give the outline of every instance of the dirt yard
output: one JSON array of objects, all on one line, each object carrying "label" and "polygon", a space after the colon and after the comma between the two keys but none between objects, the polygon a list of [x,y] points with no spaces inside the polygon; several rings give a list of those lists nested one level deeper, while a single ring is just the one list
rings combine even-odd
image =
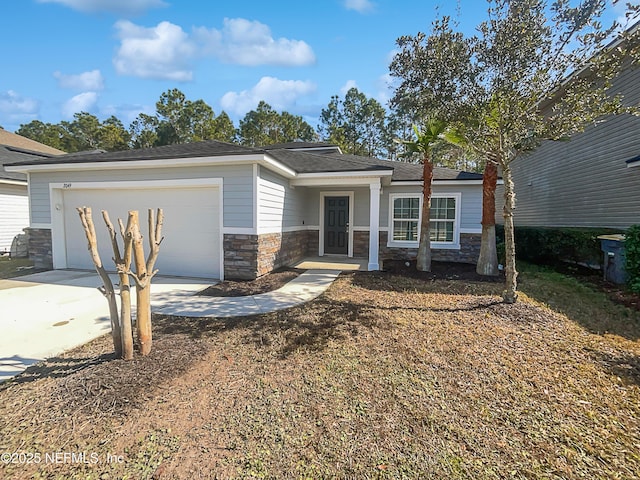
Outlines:
[{"label": "dirt yard", "polygon": [[344,273],[325,294],[309,304],[281,312],[239,319],[201,320],[155,317],[153,355],[127,362],[110,357],[110,339],[106,337],[32,369],[14,381],[0,387],[0,478],[182,479],[217,478],[358,478],[579,479],[640,479],[640,316],[566,277],[535,271],[523,274],[521,301],[515,305],[500,304],[501,283],[409,278],[389,273]]}]

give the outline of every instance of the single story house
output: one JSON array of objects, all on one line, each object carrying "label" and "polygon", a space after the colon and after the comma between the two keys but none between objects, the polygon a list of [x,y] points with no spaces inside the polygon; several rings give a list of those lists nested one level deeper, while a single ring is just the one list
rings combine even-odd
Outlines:
[{"label": "single story house", "polygon": [[[342,154],[339,148],[329,144],[297,142],[260,148],[253,148],[215,141],[193,143],[119,152],[74,154],[11,165],[8,171],[29,175],[31,220],[29,245],[41,267],[93,269],[76,207],[89,206],[93,208],[102,260],[108,265],[112,256],[110,243],[99,212],[105,208],[114,222],[118,217],[126,221],[127,210],[139,210],[144,221],[147,209],[164,208],[164,238],[157,264],[161,274],[209,278],[255,278],[308,256],[367,257],[369,270],[379,270],[384,259],[416,256],[422,196],[422,165]],[[432,243],[435,259],[475,263],[480,246],[482,175],[437,167],[434,173],[432,211]]]},{"label": "single story house", "polygon": [[36,160],[50,157],[64,152],[16,134],[0,129],[0,254],[10,252],[15,238],[23,233],[23,229],[29,226],[28,187],[26,174],[5,171],[4,164]]}]

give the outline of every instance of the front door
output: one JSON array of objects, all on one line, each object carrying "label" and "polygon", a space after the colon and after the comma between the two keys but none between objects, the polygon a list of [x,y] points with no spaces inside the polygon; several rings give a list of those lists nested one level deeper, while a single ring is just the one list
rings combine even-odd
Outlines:
[{"label": "front door", "polygon": [[348,233],[349,225],[348,221],[349,217],[349,196],[340,196],[338,197],[325,197],[325,201],[324,210],[325,214],[324,223],[324,253],[329,254],[339,254],[348,255],[348,250],[349,237]]}]

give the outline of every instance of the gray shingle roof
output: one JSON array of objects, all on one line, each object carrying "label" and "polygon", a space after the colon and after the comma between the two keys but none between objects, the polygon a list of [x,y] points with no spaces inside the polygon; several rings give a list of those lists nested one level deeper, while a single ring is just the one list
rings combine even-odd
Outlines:
[{"label": "gray shingle roof", "polygon": [[64,154],[65,152],[33,140],[0,128],[0,145],[3,145],[17,148],[23,150],[33,152],[44,153],[50,155],[55,155]]},{"label": "gray shingle roof", "polygon": [[42,160],[50,157],[50,155],[5,145],[0,145],[0,179],[9,180],[25,181],[26,183],[27,178],[25,174],[14,172],[6,172],[3,165],[11,163],[14,164],[30,163],[38,159]]},{"label": "gray shingle roof", "polygon": [[[421,164],[384,160],[368,157],[345,154],[323,154],[300,151],[280,150],[273,150],[268,153],[279,161],[298,173],[315,173],[349,171],[358,171],[393,170],[392,181],[422,181],[423,168]],[[434,180],[482,180],[482,174],[459,171],[442,167],[434,167]]]},{"label": "gray shingle roof", "polygon": [[256,153],[263,153],[264,150],[216,141],[204,141],[191,143],[171,145],[141,149],[137,149],[112,152],[103,152],[99,151],[81,152],[58,156],[47,160],[31,162],[35,165],[52,164],[93,163],[106,162],[149,160],[190,158],[214,156],[237,155]]},{"label": "gray shingle roof", "polygon": [[[337,152],[297,150],[307,145],[312,148],[330,146],[330,144],[318,143],[294,142],[280,145],[286,148],[277,148],[273,145],[265,148],[254,148],[216,141],[192,143],[116,152],[83,152],[20,162],[22,164],[31,165],[89,163],[173,159],[260,154],[268,155],[297,173],[350,172],[366,172],[388,170],[393,172],[392,181],[418,181],[422,179],[422,165],[403,162],[391,161],[369,157],[341,154]],[[463,172],[445,168],[435,167],[434,172],[434,180],[482,180],[482,174]]]}]

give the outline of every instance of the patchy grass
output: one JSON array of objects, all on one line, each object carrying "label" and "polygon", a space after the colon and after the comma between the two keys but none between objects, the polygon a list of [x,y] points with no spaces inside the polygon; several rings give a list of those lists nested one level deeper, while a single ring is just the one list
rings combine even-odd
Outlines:
[{"label": "patchy grass", "polygon": [[[0,464],[0,478],[456,478],[481,479],[640,478],[640,342],[638,313],[622,309],[568,279],[544,271],[524,270],[522,301],[514,305],[500,304],[500,284],[451,281],[426,281],[380,273],[343,274],[323,296],[301,307],[265,315],[229,320],[196,320],[156,317],[153,355],[128,362],[110,359],[108,336],[35,368],[0,389],[0,451],[11,452],[94,452],[97,463]],[[106,460],[122,456],[123,462]]]},{"label": "patchy grass", "polygon": [[0,279],[10,278],[31,273],[34,273],[33,263],[30,259],[16,258],[11,258],[7,256],[0,256]]},{"label": "patchy grass", "polygon": [[588,280],[583,282],[573,276],[559,273],[548,267],[535,265],[522,262],[519,266],[521,273],[519,289],[530,297],[567,316],[590,331],[597,334],[619,336],[633,340],[640,340],[640,313],[617,302],[613,302],[607,292],[602,290],[601,285],[595,284]]}]

